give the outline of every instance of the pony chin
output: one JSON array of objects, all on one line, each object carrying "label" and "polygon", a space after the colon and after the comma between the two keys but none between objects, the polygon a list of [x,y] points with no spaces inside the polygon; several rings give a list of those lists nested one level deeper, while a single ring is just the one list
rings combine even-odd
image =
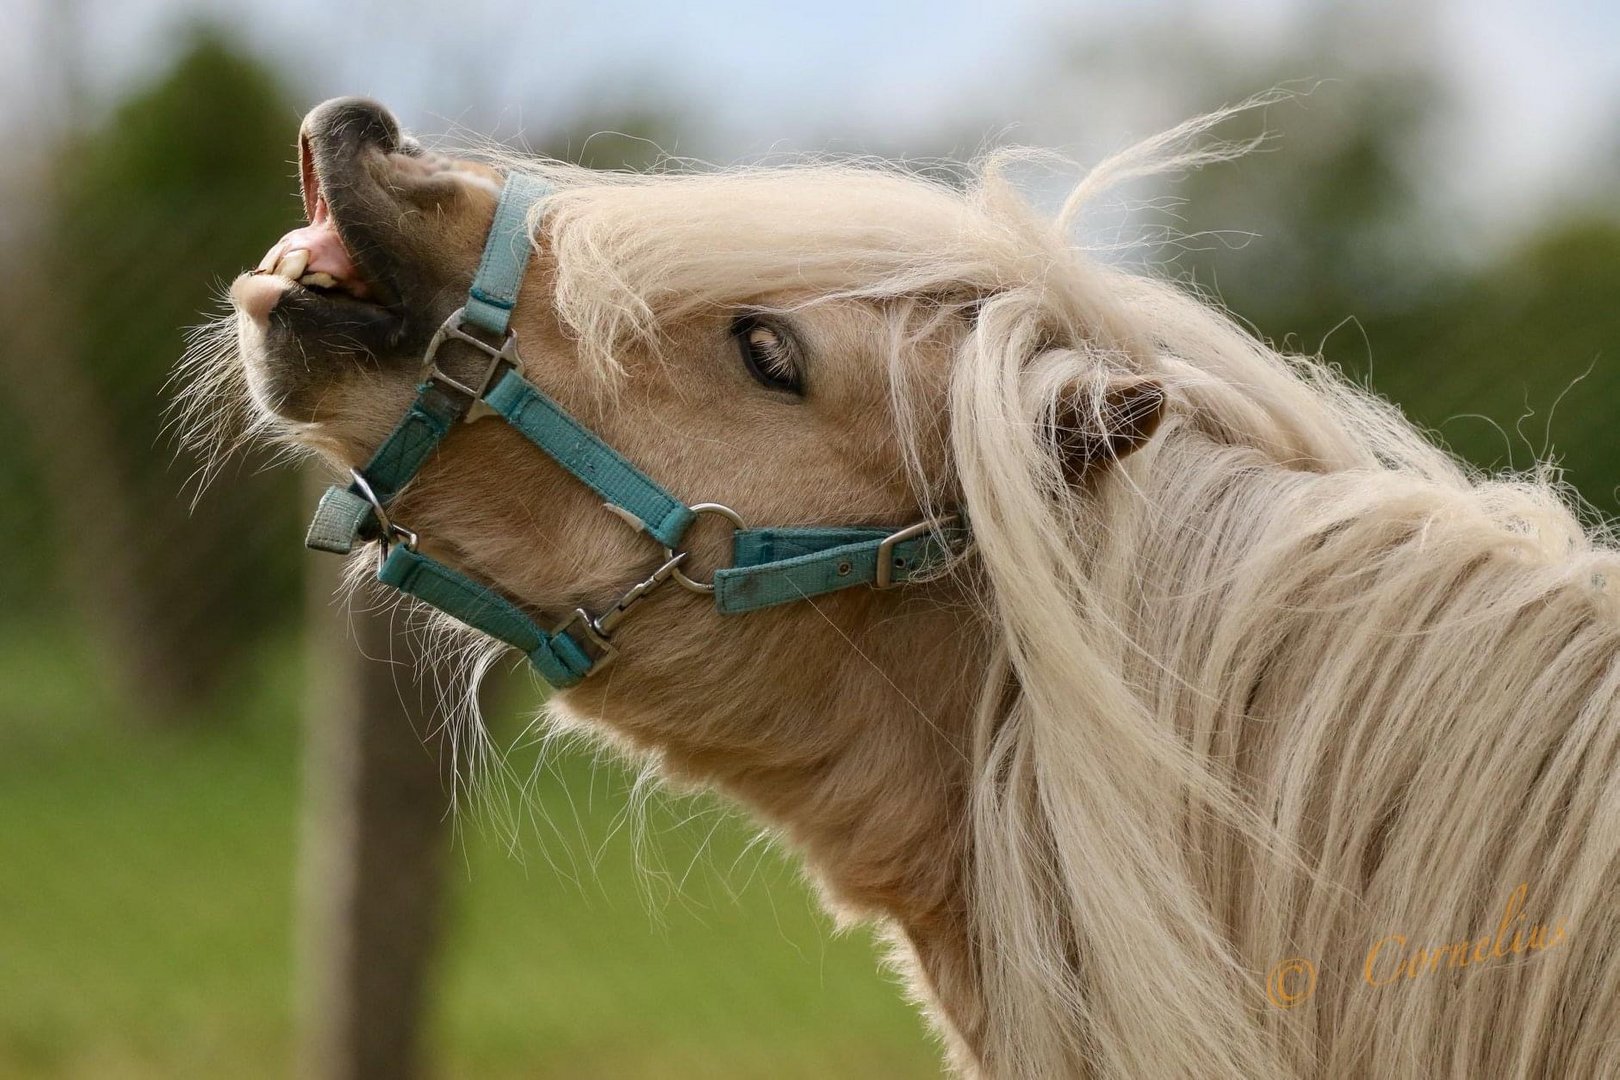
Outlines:
[{"label": "pony chin", "polygon": [[254,406],[265,418],[282,419],[279,396],[276,387],[276,379],[266,359],[268,350],[264,322],[245,313],[238,313],[237,322],[238,344],[241,366],[248,394]]}]

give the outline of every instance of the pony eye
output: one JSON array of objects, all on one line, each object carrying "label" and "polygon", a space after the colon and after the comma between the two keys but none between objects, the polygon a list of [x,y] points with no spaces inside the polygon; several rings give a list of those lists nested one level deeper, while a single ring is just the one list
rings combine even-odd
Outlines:
[{"label": "pony eye", "polygon": [[734,323],[732,330],[745,366],[753,377],[766,388],[799,394],[803,392],[798,368],[790,342],[781,331],[756,316],[743,316]]}]

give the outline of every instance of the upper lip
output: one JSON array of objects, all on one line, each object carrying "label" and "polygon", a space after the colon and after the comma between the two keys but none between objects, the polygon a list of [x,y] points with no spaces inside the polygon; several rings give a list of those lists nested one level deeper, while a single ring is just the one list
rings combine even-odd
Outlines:
[{"label": "upper lip", "polygon": [[364,98],[338,98],[320,105],[305,118],[299,137],[301,191],[306,217],[312,223],[323,200],[353,264],[379,304],[396,310],[400,305],[401,269],[383,235],[386,230],[397,231],[399,207],[380,174],[387,155],[406,149],[397,124],[385,108]]}]

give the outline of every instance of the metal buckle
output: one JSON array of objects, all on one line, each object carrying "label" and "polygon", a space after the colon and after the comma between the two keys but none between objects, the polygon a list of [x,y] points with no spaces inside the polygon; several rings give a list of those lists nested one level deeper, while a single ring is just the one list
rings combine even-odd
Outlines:
[{"label": "metal buckle", "polygon": [[[606,635],[599,628],[595,619],[580,607],[566,620],[553,629],[553,636],[566,636],[582,646],[591,660],[591,667],[585,676],[588,677],[607,665],[617,656],[617,650]],[[579,633],[570,632],[577,625]]]},{"label": "metal buckle", "polygon": [[897,584],[893,579],[894,563],[893,549],[898,544],[930,532],[937,528],[943,528],[956,524],[958,517],[954,513],[938,519],[927,519],[893,533],[880,542],[876,552],[875,577],[871,587],[878,590],[886,590]]},{"label": "metal buckle", "polygon": [[382,530],[382,535],[379,539],[379,568],[386,559],[392,545],[392,537],[397,536],[408,550],[416,551],[420,539],[417,533],[391,520],[382,503],[365,477],[358,469],[350,468],[350,475],[358,492],[370,506]]},{"label": "metal buckle", "polygon": [[[484,399],[503,363],[520,369],[516,331],[509,331],[503,343],[497,347],[461,329],[466,312],[464,307],[455,310],[438,328],[424,353],[418,379],[419,384],[432,381],[460,392],[470,398],[471,404],[462,418],[464,422],[472,422],[495,413],[493,409],[485,403]],[[445,341],[452,338],[471,346],[488,356],[489,360],[476,388],[458,381],[437,365],[436,356]]]}]

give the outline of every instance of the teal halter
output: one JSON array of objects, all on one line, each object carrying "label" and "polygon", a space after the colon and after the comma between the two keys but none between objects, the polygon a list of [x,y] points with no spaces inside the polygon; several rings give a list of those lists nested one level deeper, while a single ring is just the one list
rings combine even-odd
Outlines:
[{"label": "teal halter", "polygon": [[[507,328],[530,255],[529,213],[551,190],[542,181],[513,173],[505,184],[467,302],[441,325],[424,354],[416,399],[364,468],[352,471],[352,484],[329,488],[321,498],[305,542],[310,548],[346,554],[363,541],[378,541],[381,554],[378,579],[523,652],[547,682],[558,689],[571,686],[602,669],[617,653],[611,640],[614,629],[635,604],[671,578],[693,591],[712,593],[719,613],[739,613],[865,584],[883,590],[940,565],[967,542],[967,530],[951,521],[924,521],[898,530],[890,526],[746,528],[736,513],[716,503],[685,504],[652,480],[520,375],[515,336]],[[386,509],[457,423],[474,421],[497,415],[603,499],[609,509],[663,546],[665,561],[651,577],[631,588],[608,612],[593,616],[581,608],[549,633],[500,593],[419,552],[417,534],[390,519]],[[714,572],[712,583],[695,582],[682,573],[681,539],[700,512],[723,514],[734,524],[732,565]],[[448,377],[437,362],[441,346],[454,339],[484,354],[488,362],[476,386]],[[502,343],[495,347],[468,327]]]}]

